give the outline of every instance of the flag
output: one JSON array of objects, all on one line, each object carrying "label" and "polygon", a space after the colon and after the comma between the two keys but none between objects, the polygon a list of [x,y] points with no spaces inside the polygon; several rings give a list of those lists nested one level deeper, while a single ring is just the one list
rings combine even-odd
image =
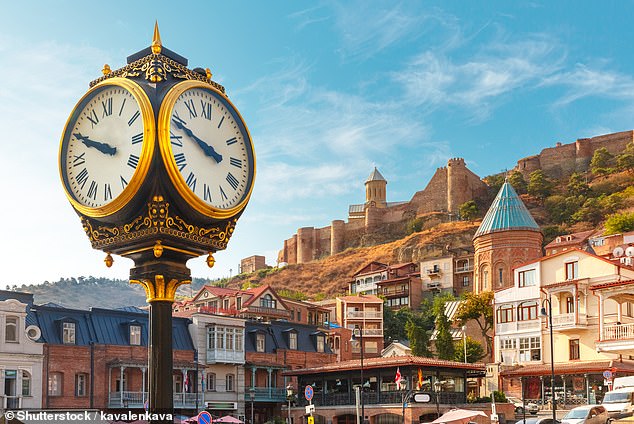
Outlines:
[{"label": "flag", "polygon": [[189,373],[187,373],[185,374],[184,387],[184,391],[187,392],[189,391],[190,380],[189,379]]},{"label": "flag", "polygon": [[401,390],[401,379],[402,377],[400,371],[400,367],[398,367],[397,370],[395,378],[395,381],[397,390]]},{"label": "flag", "polygon": [[417,390],[421,390],[423,386],[423,375],[422,370],[420,367],[418,370],[418,375]]}]

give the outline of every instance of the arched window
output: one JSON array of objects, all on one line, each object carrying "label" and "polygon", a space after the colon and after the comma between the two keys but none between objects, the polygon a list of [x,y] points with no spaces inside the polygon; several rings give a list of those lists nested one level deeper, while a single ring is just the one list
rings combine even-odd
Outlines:
[{"label": "arched window", "polygon": [[260,305],[261,307],[272,308],[276,308],[276,303],[272,296],[269,294],[265,294],[260,300]]},{"label": "arched window", "polygon": [[537,319],[537,302],[533,301],[525,302],[518,305],[517,312],[518,321],[524,321],[533,320]]},{"label": "arched window", "polygon": [[502,323],[513,322],[514,318],[513,317],[513,309],[514,309],[512,305],[502,305],[498,308],[497,313],[497,321],[498,323]]},{"label": "arched window", "polygon": [[7,316],[5,326],[5,342],[18,342],[18,333],[17,329],[19,320],[19,318],[14,316]]},{"label": "arched window", "polygon": [[30,373],[26,371],[22,371],[22,396],[31,396],[31,377]]}]

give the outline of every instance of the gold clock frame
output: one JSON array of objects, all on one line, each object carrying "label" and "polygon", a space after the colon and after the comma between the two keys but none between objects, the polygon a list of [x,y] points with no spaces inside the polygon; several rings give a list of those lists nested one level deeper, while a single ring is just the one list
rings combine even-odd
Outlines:
[{"label": "gold clock frame", "polygon": [[[142,88],[135,82],[125,78],[115,77],[103,81],[95,85],[87,91],[77,103],[68,118],[63,131],[60,143],[58,163],[60,176],[65,193],[72,206],[80,213],[92,218],[102,218],[115,214],[128,204],[137,193],[147,176],[152,160],[156,135],[154,113],[150,100]],[[122,192],[108,204],[94,208],[86,206],[77,201],[67,186],[63,164],[64,147],[68,139],[69,125],[77,119],[78,108],[83,105],[86,99],[105,86],[118,86],[132,94],[140,108],[143,125],[143,143],[141,153],[137,167],[128,184]]]},{"label": "gold clock frame", "polygon": [[[222,219],[233,217],[245,208],[250,198],[254,185],[256,173],[256,159],[251,136],[247,126],[239,111],[228,98],[225,94],[212,85],[200,81],[188,80],[179,83],[172,87],[166,95],[161,105],[158,117],[158,140],[162,159],[170,179],[177,191],[190,206],[203,215],[211,218]],[[171,116],[173,108],[178,98],[186,91],[195,88],[205,89],[213,92],[223,99],[233,110],[243,126],[250,145],[253,168],[250,184],[244,197],[241,202],[232,208],[224,209],[211,206],[190,190],[178,169],[173,156],[170,137]]]}]

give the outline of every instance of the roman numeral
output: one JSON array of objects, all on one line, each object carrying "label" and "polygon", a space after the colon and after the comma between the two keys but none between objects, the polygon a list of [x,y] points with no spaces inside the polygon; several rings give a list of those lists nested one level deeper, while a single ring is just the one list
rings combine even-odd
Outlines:
[{"label": "roman numeral", "polygon": [[186,180],[186,183],[190,188],[194,193],[195,191],[195,190],[197,179],[193,173],[194,172],[190,172]]},{"label": "roman numeral", "polygon": [[212,200],[211,192],[210,187],[205,184],[204,183],[204,188],[203,193],[204,201],[211,202]]},{"label": "roman numeral", "polygon": [[81,165],[85,163],[85,152],[80,155],[73,155],[73,167]]},{"label": "roman numeral", "polygon": [[140,115],[140,112],[137,110],[133,115],[128,122],[128,125],[130,126],[134,125],[133,124]]},{"label": "roman numeral", "polygon": [[121,116],[125,105],[125,103],[127,99],[125,98],[124,98],[119,112],[119,116]]},{"label": "roman numeral", "polygon": [[195,107],[193,99],[188,99],[190,100],[186,100],[184,103],[190,114],[190,118],[194,118],[197,117],[197,113]]},{"label": "roman numeral", "polygon": [[177,166],[181,172],[187,165],[186,158],[184,154],[185,153],[179,153],[174,155],[175,162]]},{"label": "roman numeral", "polygon": [[223,122],[225,117],[223,116],[222,116],[217,127],[219,129],[221,126]]},{"label": "roman numeral", "polygon": [[104,101],[102,101],[102,105],[103,111],[102,117],[106,117],[111,115],[112,113],[112,105],[113,101],[112,97],[110,97]]},{"label": "roman numeral", "polygon": [[123,189],[124,188],[128,185],[128,182],[122,177],[124,176],[120,176],[120,181]]},{"label": "roman numeral", "polygon": [[230,160],[230,164],[239,168],[243,167],[242,166],[242,161],[239,159],[231,157]]},{"label": "roman numeral", "polygon": [[239,184],[239,181],[229,172],[227,175],[226,180],[233,188],[235,190],[236,190]]},{"label": "roman numeral", "polygon": [[112,199],[112,194],[111,187],[109,183],[106,183],[104,187],[104,201],[107,201]]},{"label": "roman numeral", "polygon": [[87,119],[91,122],[92,126],[90,127],[92,128],[99,123],[99,120],[96,113],[94,109],[92,109],[90,113],[87,115]]},{"label": "roman numeral", "polygon": [[88,197],[93,199],[94,200],[96,199],[98,184],[93,180],[90,185],[90,186],[88,190]]},{"label": "roman numeral", "polygon": [[170,130],[170,136],[171,144],[176,146],[181,147],[183,146],[182,140],[182,136],[177,135],[173,134]]},{"label": "roman numeral", "polygon": [[211,120],[212,116],[212,107],[211,103],[208,103],[202,100],[201,101],[202,113],[202,117],[207,118],[205,119]]},{"label": "roman numeral", "polygon": [[81,187],[83,189],[86,182],[88,178],[88,172],[86,168],[83,168],[80,172],[76,177],[76,181]]},{"label": "roman numeral", "polygon": [[237,142],[237,138],[235,137],[232,138],[226,141],[226,143],[228,146],[236,143]]},{"label": "roman numeral", "polygon": [[133,154],[130,154],[127,164],[131,167],[135,169],[136,169],[137,166],[139,161],[139,157]]},{"label": "roman numeral", "polygon": [[221,196],[223,200],[227,200],[228,198],[221,186],[219,186],[219,191],[220,189]]},{"label": "roman numeral", "polygon": [[132,144],[136,144],[142,142],[143,140],[143,133],[138,133],[140,134],[133,135],[132,138]]}]

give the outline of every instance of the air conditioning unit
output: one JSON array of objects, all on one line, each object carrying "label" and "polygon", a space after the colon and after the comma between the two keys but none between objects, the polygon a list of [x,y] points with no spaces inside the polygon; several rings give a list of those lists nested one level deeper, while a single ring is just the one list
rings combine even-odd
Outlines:
[{"label": "air conditioning unit", "polygon": [[634,266],[634,257],[621,257],[620,259],[620,263],[627,266]]},{"label": "air conditioning unit", "polygon": [[205,402],[205,405],[206,409],[211,410],[236,410],[237,408],[237,402],[224,402],[218,401],[212,402],[214,401],[210,402]]},{"label": "air conditioning unit", "polygon": [[440,283],[438,282],[431,282],[427,284],[428,288],[433,289],[441,288],[440,287]]}]

